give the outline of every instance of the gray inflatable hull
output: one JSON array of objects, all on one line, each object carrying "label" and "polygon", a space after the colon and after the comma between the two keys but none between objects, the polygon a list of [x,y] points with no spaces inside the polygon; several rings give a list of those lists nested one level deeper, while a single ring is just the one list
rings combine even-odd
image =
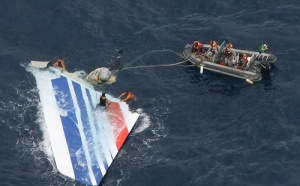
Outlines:
[{"label": "gray inflatable hull", "polygon": [[[266,53],[260,54],[257,52],[245,50],[236,49],[232,49],[236,52],[238,58],[239,57],[244,53],[248,55],[246,56],[251,56],[249,61],[245,70],[237,69],[238,68],[228,66],[220,65],[220,62],[224,61],[224,56],[220,55],[219,55],[212,60],[204,57],[204,54],[197,55],[194,53],[192,53],[192,45],[188,44],[187,44],[184,49],[183,54],[186,60],[188,60],[192,63],[196,65],[201,69],[209,70],[215,72],[235,77],[252,81],[259,81],[262,79],[262,75],[260,70],[258,67],[261,63],[262,61],[266,61],[270,63],[274,63],[277,59],[275,55]],[[203,47],[206,52],[209,49],[210,45],[204,43]]]}]

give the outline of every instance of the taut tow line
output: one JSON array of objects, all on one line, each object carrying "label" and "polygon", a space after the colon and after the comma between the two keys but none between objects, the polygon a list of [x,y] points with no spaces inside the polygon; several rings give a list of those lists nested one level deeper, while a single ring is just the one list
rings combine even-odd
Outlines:
[{"label": "taut tow line", "polygon": [[[125,67],[120,70],[125,70],[139,68],[147,68],[162,67],[178,66],[183,66],[180,64],[182,64],[190,60],[191,59],[193,58],[191,57],[183,61],[172,63],[167,64],[151,65],[144,65],[129,67]],[[163,50],[161,51],[166,51],[171,52],[177,55],[182,58],[184,58],[182,54],[175,52],[171,50]],[[186,67],[197,66],[195,65],[187,65],[189,66],[184,66]]]},{"label": "taut tow line", "polygon": [[144,65],[131,67],[127,67],[120,69],[123,70],[138,68],[146,68],[161,67],[176,66],[177,66],[186,62],[190,60],[188,59],[180,62],[168,64],[152,65]]}]

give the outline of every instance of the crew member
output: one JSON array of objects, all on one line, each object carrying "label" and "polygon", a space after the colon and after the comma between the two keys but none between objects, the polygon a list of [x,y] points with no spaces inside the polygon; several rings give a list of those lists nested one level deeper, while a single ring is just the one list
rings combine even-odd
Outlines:
[{"label": "crew member", "polygon": [[119,96],[119,98],[122,98],[124,95],[125,99],[121,100],[127,103],[128,104],[130,104],[132,100],[137,100],[137,97],[131,92],[127,91],[129,90],[126,91]]},{"label": "crew member", "polygon": [[105,93],[102,93],[101,98],[100,96],[100,101],[99,105],[102,106],[108,106],[108,99],[106,97]]},{"label": "crew member", "polygon": [[248,61],[247,55],[245,54],[243,54],[243,55],[239,62],[241,66],[240,69],[244,70],[246,65],[247,65]]},{"label": "crew member", "polygon": [[232,43],[228,43],[227,45],[226,43],[226,46],[224,50],[224,54],[228,57],[231,57],[233,54],[232,50],[233,46],[233,44]]},{"label": "crew member", "polygon": [[118,53],[118,55],[115,59],[112,65],[112,66],[108,69],[112,71],[113,70],[120,70],[122,68],[121,61],[121,57],[123,53],[123,51],[121,48]]},{"label": "crew member", "polygon": [[228,43],[227,45],[226,43],[226,46],[224,50],[225,58],[225,64],[229,66],[232,66],[236,65],[235,62],[235,52],[233,49],[232,51],[233,45],[232,43]]},{"label": "crew member", "polygon": [[64,70],[65,70],[65,66],[64,59],[57,58],[57,61],[53,63],[53,66],[58,66],[62,68]]},{"label": "crew member", "polygon": [[192,49],[192,52],[196,52],[198,55],[200,52],[203,53],[205,52],[203,48],[203,44],[202,43],[198,41],[194,41]]},{"label": "crew member", "polygon": [[217,49],[215,50],[219,51],[219,46],[216,41],[211,40],[210,42],[211,48],[212,49]]},{"label": "crew member", "polygon": [[210,47],[207,52],[206,55],[210,60],[212,62],[216,62],[219,55],[219,47],[217,43],[216,42],[216,41],[211,40],[210,43]]}]

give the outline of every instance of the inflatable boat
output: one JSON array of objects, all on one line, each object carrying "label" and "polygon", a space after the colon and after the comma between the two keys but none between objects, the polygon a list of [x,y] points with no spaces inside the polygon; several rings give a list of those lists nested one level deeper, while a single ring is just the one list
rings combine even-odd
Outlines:
[{"label": "inflatable boat", "polygon": [[[231,50],[234,55],[230,57],[230,61],[224,53],[226,44],[224,41],[220,46],[218,51],[212,55],[208,55],[212,49],[210,44],[203,44],[203,50],[200,52],[192,52],[193,44],[187,44],[184,49],[183,54],[186,60],[187,60],[194,64],[200,68],[200,73],[203,73],[204,69],[238,78],[244,79],[248,82],[252,84],[254,82],[261,81],[263,73],[269,73],[271,69],[271,63],[274,63],[277,59],[275,55],[263,52],[258,52],[246,50],[237,49],[233,48]],[[239,68],[238,62],[242,59],[243,55],[247,56],[247,63],[243,69]]]},{"label": "inflatable boat", "polygon": [[45,132],[50,140],[52,152],[57,169],[60,173],[85,185],[99,185],[112,163],[139,117],[139,113],[131,112],[127,104],[108,94],[105,95],[109,101],[109,106],[105,107],[98,106],[100,96],[101,92],[95,90],[93,84],[85,80],[85,75],[82,70],[72,73],[57,67],[47,67],[46,62],[36,61],[32,61],[28,70],[34,75],[36,81],[43,113],[46,131]]}]

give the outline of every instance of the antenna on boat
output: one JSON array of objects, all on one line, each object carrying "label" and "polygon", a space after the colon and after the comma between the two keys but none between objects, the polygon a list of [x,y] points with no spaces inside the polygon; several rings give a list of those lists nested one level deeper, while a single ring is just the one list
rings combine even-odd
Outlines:
[{"label": "antenna on boat", "polygon": [[223,52],[223,48],[224,49],[226,44],[225,41],[225,39],[220,46],[220,52]]}]

